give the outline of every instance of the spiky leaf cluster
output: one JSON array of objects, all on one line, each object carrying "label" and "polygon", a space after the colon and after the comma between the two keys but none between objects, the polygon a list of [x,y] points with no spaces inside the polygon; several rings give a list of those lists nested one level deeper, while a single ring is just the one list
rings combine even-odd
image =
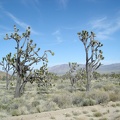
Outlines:
[{"label": "spiky leaf cluster", "polygon": [[100,60],[103,60],[104,59],[102,50],[100,50],[98,49],[104,45],[100,43],[102,42],[100,42],[94,39],[96,37],[95,34],[96,33],[91,32],[89,36],[89,33],[87,31],[83,31],[78,33],[79,41],[80,39],[83,43],[85,48],[86,53],[88,54],[90,49],[91,49],[91,54],[89,54],[90,55],[86,57],[88,57],[86,62],[93,68],[94,68],[94,70],[98,69],[101,65]]},{"label": "spiky leaf cluster", "polygon": [[75,62],[71,62],[73,63],[69,62],[69,68],[70,68],[69,72],[72,73],[76,71],[79,66],[76,62],[74,63]]}]

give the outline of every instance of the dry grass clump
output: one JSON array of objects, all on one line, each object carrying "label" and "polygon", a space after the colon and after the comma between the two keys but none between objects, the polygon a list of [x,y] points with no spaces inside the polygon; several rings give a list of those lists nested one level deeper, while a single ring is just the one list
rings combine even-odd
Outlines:
[{"label": "dry grass clump", "polygon": [[92,115],[95,117],[101,117],[102,115],[102,113],[98,112],[96,112]]},{"label": "dry grass clump", "polygon": [[2,118],[7,117],[7,113],[5,112],[0,112],[0,118]]},{"label": "dry grass clump", "polygon": [[94,108],[90,111],[94,112],[97,112],[97,109]]},{"label": "dry grass clump", "polygon": [[48,101],[40,100],[40,104],[36,106],[36,110],[38,113],[48,111],[54,110],[58,110],[59,109],[58,105],[54,102],[52,101]]},{"label": "dry grass clump", "polygon": [[89,112],[87,111],[83,111],[83,114],[87,114]]},{"label": "dry grass clump", "polygon": [[67,113],[63,114],[66,116],[64,117],[71,117],[71,114]]},{"label": "dry grass clump", "polygon": [[83,96],[85,95],[81,92],[76,92],[72,94],[72,103],[73,105],[78,107],[81,106],[82,100],[83,102],[84,97]]},{"label": "dry grass clump", "polygon": [[113,90],[112,92],[109,92],[109,97],[110,101],[114,101],[112,102],[119,101],[120,99],[120,92],[116,94]]},{"label": "dry grass clump", "polygon": [[103,89],[106,91],[113,91],[115,89],[115,85],[111,83],[107,84],[109,83],[105,84],[107,85],[103,85]]},{"label": "dry grass clump", "polygon": [[89,92],[87,96],[89,97],[87,98],[91,98],[96,101],[96,104],[105,103],[107,103],[109,100],[109,96],[107,92],[99,90],[94,90],[90,92]]},{"label": "dry grass clump", "polygon": [[64,93],[62,93],[58,95],[54,95],[52,99],[52,101],[56,103],[57,104],[59,108],[65,108],[73,106],[72,105],[72,99],[71,95],[66,92]]},{"label": "dry grass clump", "polygon": [[21,113],[21,115],[25,115],[30,113],[29,112],[26,106],[23,106],[19,108],[19,109]]},{"label": "dry grass clump", "polygon": [[72,111],[72,114],[75,116],[79,116],[81,113],[77,111]]},{"label": "dry grass clump", "polygon": [[53,116],[51,116],[50,119],[57,119]]}]

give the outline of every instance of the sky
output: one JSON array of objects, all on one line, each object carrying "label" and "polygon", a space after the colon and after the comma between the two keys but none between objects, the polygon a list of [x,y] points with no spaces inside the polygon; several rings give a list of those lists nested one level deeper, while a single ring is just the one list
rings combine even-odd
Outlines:
[{"label": "sky", "polygon": [[[102,64],[109,64],[120,63],[120,54],[119,56],[120,48],[120,0],[0,0],[0,61],[3,59],[1,58],[5,56],[10,52],[14,53],[16,52],[15,48],[16,44],[14,40],[7,40],[7,41],[3,39],[6,33],[11,34],[13,31],[13,27],[15,24],[20,31],[20,34],[24,32],[29,25],[31,28],[31,39],[33,39],[34,43],[37,43],[37,47],[40,47],[41,49],[39,54],[42,55],[45,50],[52,50],[55,54],[54,56],[48,55],[48,59],[49,61],[48,66],[52,66],[61,64],[65,64],[69,62],[76,62],[80,64],[85,64],[85,50],[83,44],[79,39],[77,33],[83,30],[87,30],[89,32],[93,31],[96,35],[96,40],[100,41],[104,45],[101,49],[105,58],[102,62]],[[36,66],[39,67],[39,64]]]}]

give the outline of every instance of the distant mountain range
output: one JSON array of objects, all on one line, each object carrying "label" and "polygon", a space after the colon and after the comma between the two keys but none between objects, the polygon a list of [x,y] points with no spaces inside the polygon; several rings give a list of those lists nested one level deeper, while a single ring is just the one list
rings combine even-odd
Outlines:
[{"label": "distant mountain range", "polygon": [[[102,65],[97,71],[97,72],[102,73],[110,73],[115,72],[116,73],[120,73],[120,63],[114,63],[116,64]],[[62,75],[65,74],[68,70],[69,72],[69,68],[68,64],[62,64],[60,65],[56,65],[52,67],[50,67],[48,68],[49,72],[51,72],[55,73],[59,75]],[[84,68],[86,66],[84,64],[80,64],[80,68]]]},{"label": "distant mountain range", "polygon": [[[110,73],[115,72],[116,73],[120,73],[120,63],[114,63],[116,64],[102,65],[97,71],[97,72],[102,73]],[[61,65],[56,65],[52,67],[50,67],[48,68],[49,72],[56,73],[58,75],[62,75],[66,73],[68,70],[69,72],[69,68],[68,64],[59,64]],[[0,72],[0,78],[3,78],[1,77],[6,76],[5,72],[1,71]],[[83,64],[78,65],[81,67],[79,68],[83,68],[86,66]]]}]

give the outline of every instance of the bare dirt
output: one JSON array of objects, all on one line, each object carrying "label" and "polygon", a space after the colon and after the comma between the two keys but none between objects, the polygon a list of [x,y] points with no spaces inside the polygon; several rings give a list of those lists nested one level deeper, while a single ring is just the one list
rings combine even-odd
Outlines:
[{"label": "bare dirt", "polygon": [[120,102],[110,102],[107,104],[100,105],[88,106],[72,108],[63,109],[54,111],[51,111],[39,113],[31,114],[27,115],[15,116],[3,118],[2,120],[120,120]]}]

